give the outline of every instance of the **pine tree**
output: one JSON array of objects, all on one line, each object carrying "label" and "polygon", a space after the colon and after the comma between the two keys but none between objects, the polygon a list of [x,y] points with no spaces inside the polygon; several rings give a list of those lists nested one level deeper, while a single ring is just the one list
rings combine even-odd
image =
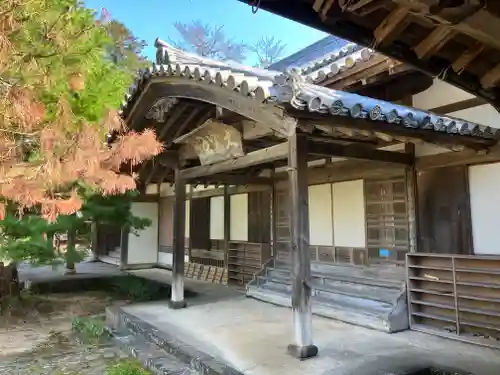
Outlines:
[{"label": "pine tree", "polygon": [[[75,187],[76,182],[104,195],[121,194],[136,187],[134,176],[121,173],[123,164],[136,165],[161,152],[162,146],[151,129],[140,133],[129,131],[113,108],[117,108],[125,90],[131,81],[130,72],[115,64],[106,57],[113,44],[105,24],[96,21],[96,15],[75,0],[5,0],[0,11],[0,194],[3,198],[0,204],[0,216],[3,216],[8,202],[15,202],[19,212],[38,210],[44,218],[54,222],[59,215],[72,215],[84,204]],[[111,147],[105,143],[105,134],[111,131],[118,133],[118,137]]]}]

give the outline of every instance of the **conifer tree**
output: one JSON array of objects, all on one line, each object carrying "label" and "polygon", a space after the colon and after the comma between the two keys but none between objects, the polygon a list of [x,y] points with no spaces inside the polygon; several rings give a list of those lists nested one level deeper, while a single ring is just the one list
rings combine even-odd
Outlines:
[{"label": "conifer tree", "polygon": [[[162,146],[151,129],[140,133],[129,130],[116,111],[127,87],[132,81],[132,72],[144,62],[140,57],[135,58],[132,53],[138,51],[142,42],[120,49],[118,44],[120,40],[113,30],[120,23],[111,23],[84,7],[83,3],[75,0],[4,0],[0,12],[0,217],[3,236],[0,240],[3,253],[12,259],[23,259],[46,263],[55,257],[51,239],[54,233],[67,230],[77,234],[82,222],[97,215],[82,215],[87,201],[91,205],[99,196],[113,198],[115,209],[119,200],[136,187],[135,175],[123,172],[162,152]],[[112,132],[117,136],[110,146],[106,141],[106,135]],[[134,38],[131,34],[121,41],[126,43]]]},{"label": "conifer tree", "polygon": [[[76,181],[104,195],[123,193],[136,187],[134,176],[122,173],[123,165],[136,165],[161,152],[162,146],[151,129],[140,133],[129,131],[114,109],[118,106],[125,90],[131,81],[130,72],[108,60],[106,54],[113,43],[104,24],[96,21],[96,15],[75,0],[5,0],[0,14],[0,195],[4,198],[0,205],[0,217],[4,214],[6,202],[16,202],[19,212],[38,208],[44,218],[54,221],[60,214],[69,215],[79,210],[83,203],[74,186]],[[110,146],[105,143],[105,134],[111,131],[119,133],[116,141]]]}]

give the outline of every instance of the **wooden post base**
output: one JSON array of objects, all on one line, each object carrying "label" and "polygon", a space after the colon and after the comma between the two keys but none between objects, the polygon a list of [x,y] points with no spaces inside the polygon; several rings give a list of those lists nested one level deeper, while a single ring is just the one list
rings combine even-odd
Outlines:
[{"label": "wooden post base", "polygon": [[170,301],[172,300],[168,301],[168,305],[170,309],[174,309],[175,310],[185,308],[187,307],[187,304],[185,300],[179,301]]},{"label": "wooden post base", "polygon": [[290,344],[287,349],[288,354],[292,355],[291,356],[300,360],[304,360],[312,358],[318,355],[318,348],[314,345],[302,346],[298,346],[294,344]]}]

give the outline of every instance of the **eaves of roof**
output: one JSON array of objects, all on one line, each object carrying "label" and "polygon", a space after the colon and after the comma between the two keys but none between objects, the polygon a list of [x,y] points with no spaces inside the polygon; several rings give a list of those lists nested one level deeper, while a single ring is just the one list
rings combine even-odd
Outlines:
[{"label": "eaves of roof", "polygon": [[455,118],[435,114],[417,109],[337,90],[322,87],[309,82],[297,72],[280,73],[262,69],[251,68],[237,63],[216,61],[184,52],[175,48],[157,39],[157,62],[165,62],[165,54],[175,56],[177,63],[172,61],[168,64],[155,64],[150,68],[140,73],[126,95],[121,107],[122,114],[125,116],[137,99],[142,89],[148,81],[155,77],[176,77],[181,79],[198,81],[208,85],[215,85],[251,98],[259,102],[292,107],[299,110],[320,113],[331,116],[346,116],[354,118],[363,118],[406,128],[420,129],[464,136],[469,136],[490,139],[500,139],[500,130]]}]

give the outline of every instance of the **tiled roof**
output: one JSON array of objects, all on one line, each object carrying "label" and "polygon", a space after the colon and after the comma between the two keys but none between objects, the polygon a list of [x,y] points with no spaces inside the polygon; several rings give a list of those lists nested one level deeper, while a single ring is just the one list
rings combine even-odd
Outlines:
[{"label": "tiled roof", "polygon": [[310,45],[287,57],[269,66],[270,69],[283,72],[292,67],[297,67],[301,68],[312,63],[314,61],[324,58],[345,46],[349,44],[349,42],[331,35],[330,35]]},{"label": "tiled roof", "polygon": [[303,76],[307,77],[307,81],[318,84],[338,74],[347,69],[353,68],[360,62],[368,61],[376,52],[373,50],[344,40],[333,36],[329,36],[301,50],[270,66],[272,70],[284,71],[289,68],[294,67],[298,68]]},{"label": "tiled roof", "polygon": [[194,80],[236,91],[259,102],[273,103],[281,105],[289,105],[300,110],[323,113],[332,116],[349,116],[353,118],[364,118],[408,128],[429,130],[465,136],[473,136],[491,139],[500,139],[500,130],[455,118],[438,115],[424,111],[350,93],[326,88],[310,83],[296,71],[291,70],[285,73],[253,68],[236,63],[216,61],[184,52],[174,48],[161,41],[157,41],[158,59],[166,51],[172,57],[168,65],[154,65],[139,75],[134,85],[132,85],[121,107],[122,113],[126,113],[138,97],[141,87],[152,77],[158,76],[182,78],[188,80]]}]

